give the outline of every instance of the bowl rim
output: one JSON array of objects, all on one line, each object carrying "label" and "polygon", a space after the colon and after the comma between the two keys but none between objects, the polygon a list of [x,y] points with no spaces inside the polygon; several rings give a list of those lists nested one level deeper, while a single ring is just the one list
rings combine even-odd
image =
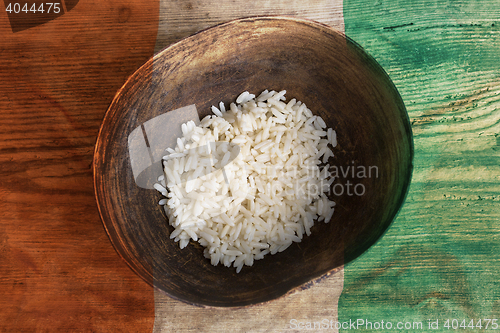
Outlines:
[{"label": "bowl rim", "polygon": [[[374,57],[359,44],[343,32],[327,24],[310,19],[287,15],[258,15],[241,17],[216,24],[202,29],[180,39],[166,46],[151,56],[146,61],[130,74],[117,91],[105,112],[98,131],[94,148],[92,164],[93,176],[94,195],[102,224],[110,242],[118,255],[135,274],[155,289],[170,297],[183,303],[203,308],[210,308],[219,309],[223,308],[236,309],[251,307],[269,303],[296,293],[302,290],[306,290],[357,261],[362,257],[382,239],[396,219],[403,207],[408,195],[413,176],[414,166],[414,138],[409,116],[403,99],[393,81],[385,70]],[[100,152],[104,151],[105,146],[102,140],[105,125],[108,119],[112,116],[110,111],[123,94],[124,89],[144,67],[160,58],[169,50],[199,35],[211,30],[243,22],[251,22],[253,21],[274,21],[298,23],[333,34],[339,35],[360,51],[372,62],[377,65],[377,70],[384,76],[384,80],[389,84],[402,106],[401,114],[404,127],[404,134],[408,140],[408,178],[404,180],[404,188],[399,197],[396,204],[397,209],[388,218],[389,222],[372,244],[342,265],[333,268],[311,280],[300,285],[292,288],[282,295],[269,300],[242,305],[211,305],[189,301],[171,294],[155,285],[153,274],[143,267],[136,267],[122,255],[120,251],[126,252],[126,244],[113,238],[111,231],[105,221],[106,211],[105,207],[100,200],[99,180],[98,169]]]}]

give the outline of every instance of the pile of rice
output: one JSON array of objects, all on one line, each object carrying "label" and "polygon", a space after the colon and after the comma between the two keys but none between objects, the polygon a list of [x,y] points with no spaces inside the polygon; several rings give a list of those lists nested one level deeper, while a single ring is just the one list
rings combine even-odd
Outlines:
[{"label": "pile of rice", "polygon": [[205,247],[204,254],[214,266],[220,263],[228,267],[234,266],[238,273],[245,264],[251,266],[255,260],[261,259],[268,253],[274,254],[285,250],[294,242],[300,242],[304,235],[309,235],[315,220],[329,223],[334,212],[335,203],[327,198],[326,194],[334,180],[329,171],[328,158],[335,156],[330,148],[337,145],[336,132],[328,127],[322,118],[314,115],[305,104],[293,99],[286,103],[285,92],[265,91],[257,97],[249,92],[243,92],[227,111],[222,101],[218,107],[212,106],[213,115],[205,117],[197,127],[193,121],[182,125],[183,138],[178,138],[176,149],[166,149],[170,153],[163,158],[164,175],[160,177],[154,187],[166,197],[159,202],[164,208],[170,223],[175,229],[170,235],[182,248],[186,247],[191,239]]}]

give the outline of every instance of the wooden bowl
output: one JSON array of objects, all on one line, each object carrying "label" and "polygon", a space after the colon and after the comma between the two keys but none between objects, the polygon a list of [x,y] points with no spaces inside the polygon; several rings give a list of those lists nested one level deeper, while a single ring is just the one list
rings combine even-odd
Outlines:
[{"label": "wooden bowl", "polygon": [[[168,47],[151,59],[133,74],[119,91],[106,114],[97,141],[94,160],[94,178],[96,198],[104,226],[116,250],[136,273],[149,283],[176,299],[193,304],[224,307],[249,305],[272,300],[295,290],[307,287],[355,259],[376,242],[388,228],[404,201],[411,178],[413,153],[412,134],[404,104],[394,85],[381,67],[353,41],[329,27],[315,22],[285,17],[256,17],[232,21],[200,32]],[[311,235],[281,253],[270,255],[237,273],[234,268],[212,265],[202,254],[203,248],[194,241],[182,250],[169,236],[172,230],[159,203],[161,196],[158,191],[139,187],[135,180],[128,143],[132,132],[149,120],[170,111],[194,104],[201,118],[210,113],[210,106],[222,101],[228,104],[245,90],[256,94],[265,89],[287,90],[287,99],[295,98],[303,102],[337,131],[338,145],[334,151],[338,177],[329,196],[338,203],[331,223],[316,222]],[[365,167],[365,178],[360,171]]]}]

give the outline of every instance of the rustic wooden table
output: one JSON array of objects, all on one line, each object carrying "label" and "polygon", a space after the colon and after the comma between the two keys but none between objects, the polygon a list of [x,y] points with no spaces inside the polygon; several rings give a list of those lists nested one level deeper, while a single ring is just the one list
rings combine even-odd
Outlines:
[{"label": "rustic wooden table", "polygon": [[[338,320],[345,331],[372,328],[402,325],[400,331],[447,331],[446,323],[463,331],[494,328],[500,313],[499,285],[500,277],[500,60],[500,8],[495,0],[444,1],[356,0],[270,2],[264,1],[160,1],[112,0],[107,2],[66,0],[61,3],[61,12],[53,17],[26,14],[4,11],[12,1],[6,1],[0,16],[0,313],[0,332],[36,332],[261,331],[293,331],[320,323],[325,330]],[[133,273],[116,254],[102,226],[94,199],[91,164],[97,133],[106,108],[127,77],[158,50],[201,29],[233,18],[265,14],[284,14],[317,20],[343,30],[376,58],[392,78],[404,100],[411,120],[415,144],[415,170],[407,201],[386,235],[372,248],[338,274],[308,290],[268,304],[241,310],[202,309],[183,304],[156,292]]]}]

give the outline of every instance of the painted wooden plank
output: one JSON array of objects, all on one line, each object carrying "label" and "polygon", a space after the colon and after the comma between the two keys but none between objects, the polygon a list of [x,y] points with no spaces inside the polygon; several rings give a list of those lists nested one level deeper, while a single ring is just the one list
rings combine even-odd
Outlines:
[{"label": "painted wooden plank", "polygon": [[218,1],[194,0],[190,1],[174,0],[160,0],[160,15],[157,40],[155,50],[156,52],[178,40],[199,31],[221,23],[239,18],[251,16],[285,15],[314,20],[331,26],[340,31],[344,31],[342,0],[290,1],[268,1],[264,0],[250,1],[240,1],[226,0]]},{"label": "painted wooden plank", "polygon": [[0,332],[109,332],[152,331],[154,322],[154,289],[143,282],[116,254],[103,228],[95,202],[91,166],[95,141],[102,118],[115,93],[130,74],[153,54],[158,20],[158,4],[127,1],[81,1],[70,11],[49,22],[13,33],[6,14],[0,15],[0,293]]},{"label": "painted wooden plank", "polygon": [[181,303],[172,299],[159,291],[155,291],[156,315],[154,332],[247,332],[285,332],[298,331],[306,329],[325,330],[332,332],[338,332],[335,326],[337,319],[337,308],[338,300],[342,291],[343,279],[343,269],[305,290],[299,291],[276,300],[266,303],[238,309],[224,308],[201,308]]},{"label": "painted wooden plank", "polygon": [[339,306],[339,319],[367,318],[376,321],[384,320],[418,322],[428,325],[428,320],[440,320],[441,330],[447,318],[471,319],[494,318],[500,315],[498,282],[500,278],[499,242],[500,198],[500,89],[498,53],[500,49],[500,30],[497,22],[500,12],[497,1],[376,1],[372,3],[351,0],[344,2],[344,11],[346,34],[353,38],[378,60],[392,78],[405,101],[412,124],[415,146],[414,174],[407,200],[398,217],[381,241],[356,261],[346,267],[344,290]]},{"label": "painted wooden plank", "polygon": [[[300,327],[305,327],[308,323],[321,322],[324,328],[327,320],[329,325],[337,321],[337,303],[342,290],[343,270],[342,270],[307,290],[301,291],[269,303],[240,309],[206,309],[194,307],[172,299],[160,292],[155,292],[155,332],[199,332],[281,332],[290,331]],[[155,49],[157,51],[178,40],[208,27],[237,18],[258,15],[286,15],[315,20],[343,31],[342,1],[280,1],[274,2],[264,1],[244,2],[224,1],[214,2],[197,0],[188,2],[180,1],[160,1],[160,18],[157,41]],[[337,331],[333,325],[332,333]]]}]

